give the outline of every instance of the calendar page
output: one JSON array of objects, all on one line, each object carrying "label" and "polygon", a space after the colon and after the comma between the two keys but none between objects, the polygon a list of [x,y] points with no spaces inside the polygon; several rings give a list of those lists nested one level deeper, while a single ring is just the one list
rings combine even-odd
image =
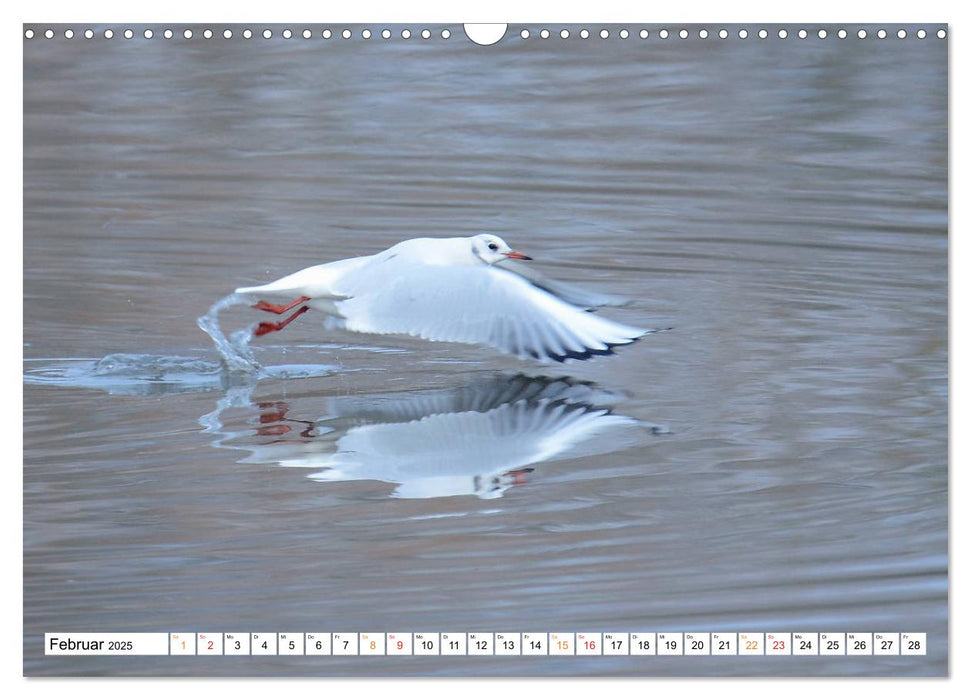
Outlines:
[{"label": "calendar page", "polygon": [[27,23],[23,25],[23,672],[25,676],[904,677],[948,675],[948,26],[944,24],[370,23]]}]

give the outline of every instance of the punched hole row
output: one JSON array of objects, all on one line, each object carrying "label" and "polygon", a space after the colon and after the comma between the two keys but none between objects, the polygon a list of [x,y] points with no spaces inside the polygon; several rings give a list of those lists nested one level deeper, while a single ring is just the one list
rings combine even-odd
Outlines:
[{"label": "punched hole row", "polygon": [[[693,33],[687,29],[674,30],[662,29],[656,32],[657,38],[664,39],[676,37],[687,39],[693,35],[704,40],[716,36],[721,39],[727,39],[734,35],[728,29],[710,30],[703,28]],[[743,28],[734,33],[739,39],[746,39],[753,35],[762,40],[774,35],[781,39],[790,38],[790,31],[784,28],[774,32],[764,29],[750,31]],[[648,39],[653,36],[649,29],[631,30],[624,28],[615,33],[621,39],[627,39],[635,35],[642,39]],[[832,35],[825,29],[819,29],[813,32],[806,29],[800,29],[792,35],[805,40],[812,36],[824,40]],[[563,29],[558,32],[543,28],[535,35],[542,39],[547,39],[557,36],[562,39],[569,39],[572,35],[569,29]],[[854,35],[861,40],[871,37],[885,39],[893,33],[885,29],[877,29],[872,35],[865,29],[860,28]],[[831,33],[839,39],[845,39],[854,33],[842,28]],[[587,39],[594,35],[589,29],[582,29],[575,35],[581,39]],[[913,34],[919,39],[925,39],[930,35],[926,29],[919,29]],[[908,31],[902,28],[894,33],[899,40],[909,37]],[[598,34],[601,39],[609,39],[612,35],[609,29],[601,29]],[[529,29],[523,29],[520,33],[521,39],[530,39],[533,35]],[[947,30],[939,29],[935,34],[940,40],[947,37]]]},{"label": "punched hole row", "polygon": [[[724,29],[710,31],[704,28],[692,32],[687,29],[674,30],[660,29],[653,35],[649,29],[631,30],[624,28],[613,32],[603,28],[599,32],[582,29],[574,34],[568,29],[554,31],[544,28],[534,34],[528,29],[522,29],[519,35],[522,39],[558,37],[565,40],[575,36],[584,40],[596,35],[605,40],[615,36],[621,39],[626,39],[636,36],[643,40],[655,37],[662,39],[675,38],[687,39],[693,36],[702,39],[714,38],[727,39],[733,35],[740,39],[754,38],[767,39],[771,36],[786,39],[790,37],[828,39],[831,35],[843,40],[853,35],[860,39],[874,38],[883,39],[893,36],[905,40],[910,35],[906,29],[901,28],[895,32],[880,28],[872,33],[862,28],[854,32],[841,28],[831,33],[825,29],[812,30],[800,29],[792,34],[786,28],[771,32],[765,28],[756,30],[740,29],[734,32]],[[198,36],[191,28],[177,32],[167,28],[157,34],[151,29],[145,29],[139,35],[145,39],[161,38],[172,39],[178,35],[187,40],[195,38],[211,39],[220,36],[225,39],[232,39],[237,36],[247,40],[256,37],[271,39],[278,35],[269,29],[260,30],[244,29],[237,33],[228,28],[218,32],[208,28],[199,31]],[[291,28],[280,31],[278,36],[288,40],[297,36],[310,40],[316,36],[325,39],[341,37],[346,40],[356,37],[352,29],[334,30],[327,28],[316,34],[308,28],[295,33]],[[78,32],[72,29],[65,29],[61,35],[68,40],[77,37],[92,39],[99,35],[106,39],[113,39],[116,35],[113,29],[106,29],[99,33],[89,28]],[[409,29],[400,30],[399,37],[406,40],[416,36],[428,41],[435,34],[446,40],[452,37],[452,31],[446,28],[433,33],[430,29],[423,29],[414,33]],[[386,28],[379,31],[368,29],[359,30],[357,36],[365,40],[379,37],[386,40],[396,35],[391,30]],[[58,34],[52,29],[40,30],[26,29],[23,36],[27,39],[39,38],[54,39]],[[933,34],[922,28],[912,34],[919,39],[924,39]],[[124,29],[120,35],[126,39],[134,39],[137,33],[132,29]],[[945,29],[939,29],[933,35],[940,39],[948,37]]]},{"label": "punched hole row", "polygon": [[[180,36],[184,39],[202,38],[209,39],[219,36],[227,40],[236,37],[247,39],[258,37],[269,39],[278,36],[270,29],[258,30],[246,29],[236,32],[227,28],[220,32],[207,28],[197,33],[190,29],[175,31],[168,29],[163,30],[157,34],[151,29],[146,29],[140,33],[141,38],[152,39],[159,36],[165,39],[171,39]],[[333,30],[328,28],[321,31],[319,35],[308,29],[297,32],[286,28],[277,35],[287,40],[299,36],[305,39],[311,39],[318,35],[324,39],[336,38],[351,39],[354,35],[351,29]],[[113,39],[117,35],[113,29],[106,29],[101,33],[88,28],[76,33],[72,28],[63,31],[63,38],[72,39],[76,36],[91,39],[100,36],[106,39]],[[391,39],[394,34],[390,29],[384,29],[379,32],[367,28],[359,32],[360,38],[367,39],[379,36],[384,39]],[[404,29],[399,32],[402,39],[409,39],[413,36],[428,39],[432,38],[433,32],[427,28],[413,34],[410,29]],[[53,29],[48,29],[39,34],[32,29],[27,29],[24,33],[26,40],[42,36],[48,39],[54,39],[57,35]],[[137,33],[132,29],[126,29],[119,35],[126,39],[134,39]],[[443,39],[450,39],[452,31],[446,28],[437,33]]]}]

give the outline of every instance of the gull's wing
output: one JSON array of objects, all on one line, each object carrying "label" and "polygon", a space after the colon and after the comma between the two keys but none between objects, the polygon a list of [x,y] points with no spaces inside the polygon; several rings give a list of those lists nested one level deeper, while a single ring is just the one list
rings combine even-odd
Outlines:
[{"label": "gull's wing", "polygon": [[630,343],[645,334],[644,330],[620,324],[584,311],[531,284],[513,272],[485,265],[441,266],[426,265],[404,255],[374,261],[342,277],[338,290],[345,300],[337,302],[336,307],[347,329],[358,332],[407,334],[431,340],[491,345],[505,352],[541,360],[586,359],[597,354],[610,354],[613,346]]},{"label": "gull's wing", "polygon": [[629,299],[590,290],[574,284],[552,279],[541,273],[536,268],[529,265],[511,260],[500,261],[497,265],[524,278],[533,285],[548,292],[570,304],[588,309],[606,306],[623,306],[629,303]]}]

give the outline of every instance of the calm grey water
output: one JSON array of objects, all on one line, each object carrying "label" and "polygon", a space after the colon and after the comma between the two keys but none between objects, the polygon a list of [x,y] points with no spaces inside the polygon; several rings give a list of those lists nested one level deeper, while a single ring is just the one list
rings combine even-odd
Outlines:
[{"label": "calm grey water", "polygon": [[[853,39],[786,39],[674,39],[581,39],[520,40],[516,26],[497,47],[476,47],[454,26],[449,41],[355,39],[271,39],[195,40],[125,39],[36,39],[24,42],[24,640],[25,674],[926,675],[947,674],[947,42],[936,39]],[[603,314],[627,323],[663,330],[607,358],[550,367],[503,357],[488,349],[326,331],[312,314],[251,345],[263,373],[227,375],[195,319],[236,286],[266,282],[310,264],[372,253],[409,237],[467,235],[499,233],[547,275],[632,300]],[[44,658],[44,631],[589,631],[926,631],[927,657],[295,658]],[[227,332],[265,320],[255,311],[235,306],[219,317]]]}]

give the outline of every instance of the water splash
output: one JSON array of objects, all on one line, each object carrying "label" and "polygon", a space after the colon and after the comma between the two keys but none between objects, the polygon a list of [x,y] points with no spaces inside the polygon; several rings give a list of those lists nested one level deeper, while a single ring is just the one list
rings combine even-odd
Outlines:
[{"label": "water splash", "polygon": [[[242,295],[232,294],[219,300],[197,321],[200,328],[210,336],[220,356],[220,361],[181,355],[159,355],[132,353],[110,354],[97,361],[89,358],[56,358],[57,364],[34,366],[25,369],[24,380],[27,384],[70,386],[101,389],[111,394],[132,395],[176,394],[211,391],[227,391],[239,387],[251,390],[260,379],[305,379],[327,376],[335,369],[333,365],[311,364],[293,364],[261,366],[248,346],[253,337],[253,328],[238,329],[228,339],[220,327],[218,313],[231,306],[249,305],[251,301]],[[30,364],[47,360],[24,360]]]},{"label": "water splash", "polygon": [[[77,387],[99,389],[114,395],[165,395],[223,390],[235,380],[245,381],[249,375],[241,373],[230,374],[220,362],[185,356],[165,356],[134,354],[110,354],[99,360],[81,359],[59,359],[55,365],[32,366],[25,370],[24,379],[25,384]],[[37,361],[26,360],[31,365]]]},{"label": "water splash", "polygon": [[214,303],[207,313],[197,320],[199,327],[210,336],[227,370],[252,373],[261,371],[261,365],[255,358],[248,344],[253,338],[253,329],[242,329],[235,332],[228,339],[223,332],[218,321],[218,314],[223,310],[232,306],[245,305],[250,305],[250,300],[242,295],[233,293]]}]

